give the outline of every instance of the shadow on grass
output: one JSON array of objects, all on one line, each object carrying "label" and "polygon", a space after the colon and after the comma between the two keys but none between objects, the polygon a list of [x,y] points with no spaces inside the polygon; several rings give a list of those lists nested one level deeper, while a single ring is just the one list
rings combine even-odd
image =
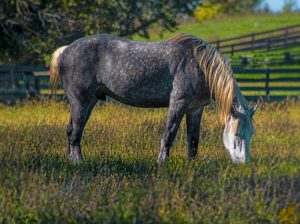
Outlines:
[{"label": "shadow on grass", "polygon": [[102,157],[98,156],[85,158],[83,161],[77,164],[74,163],[64,156],[57,154],[51,154],[47,154],[39,155],[32,155],[26,158],[30,170],[36,171],[40,171],[46,173],[65,173],[72,176],[74,175],[74,173],[81,175],[87,178],[93,178],[97,176],[103,176],[115,174],[128,177],[131,176],[137,176],[141,177],[147,175],[152,172],[155,168],[154,161],[148,160],[139,160],[132,158],[123,158],[116,156]]},{"label": "shadow on grass", "polygon": [[43,153],[33,152],[18,160],[14,158],[10,160],[4,160],[0,165],[1,170],[9,170],[14,173],[26,172],[30,173],[31,172],[41,174],[53,180],[70,179],[74,178],[74,175],[78,175],[88,181],[94,178],[109,176],[118,176],[118,178],[128,178],[144,180],[150,177],[163,178],[172,181],[178,181],[188,177],[186,175],[191,175],[202,178],[217,177],[221,171],[225,169],[228,162],[228,160],[200,159],[190,162],[186,159],[180,158],[172,158],[163,165],[158,165],[156,162],[156,157],[146,157],[138,158],[134,156],[124,155],[126,156],[112,155],[87,157],[80,164],[74,164],[65,157],[57,153]]}]

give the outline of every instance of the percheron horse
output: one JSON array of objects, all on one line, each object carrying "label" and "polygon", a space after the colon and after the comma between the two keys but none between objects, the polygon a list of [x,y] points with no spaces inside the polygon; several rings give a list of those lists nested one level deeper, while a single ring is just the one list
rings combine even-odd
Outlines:
[{"label": "percheron horse", "polygon": [[80,39],[67,46],[61,47],[54,52],[50,67],[52,89],[56,89],[59,79],[71,106],[71,113],[69,123],[67,127],[68,145],[66,152],[69,158],[75,162],[79,162],[82,158],[80,143],[83,131],[93,108],[98,100],[106,100],[106,95],[125,104],[137,107],[150,108],[169,107],[166,125],[161,142],[160,152],[157,161],[160,165],[166,161],[183,116],[186,114],[188,159],[196,158],[199,140],[200,124],[203,108],[214,100],[221,119],[226,124],[223,133],[223,142],[230,155],[233,162],[238,163],[245,163],[250,161],[250,140],[254,132],[253,122],[252,118],[256,110],[258,104],[253,108],[249,108],[248,104],[238,87],[228,60],[206,42],[194,36],[185,34],[179,34],[167,40],[158,42],[141,42],[128,40],[105,34],[99,34]]}]

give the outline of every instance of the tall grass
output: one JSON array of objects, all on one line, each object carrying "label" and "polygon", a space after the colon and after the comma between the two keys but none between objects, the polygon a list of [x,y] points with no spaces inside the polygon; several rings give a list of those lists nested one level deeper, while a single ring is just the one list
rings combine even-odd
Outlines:
[{"label": "tall grass", "polygon": [[300,102],[289,101],[263,105],[257,113],[255,119],[256,133],[253,139],[251,152],[252,162],[248,165],[236,165],[232,164],[222,146],[221,138],[222,128],[213,109],[209,108],[205,109],[201,130],[201,143],[197,160],[188,162],[185,144],[185,126],[183,121],[172,150],[170,160],[163,166],[157,166],[156,159],[159,149],[160,137],[164,128],[167,109],[138,109],[111,103],[96,107],[86,127],[82,143],[85,161],[78,165],[73,165],[64,157],[63,149],[66,145],[65,127],[69,116],[69,105],[50,101],[37,102],[30,102],[14,107],[0,106],[0,223],[70,223],[79,222],[102,223],[279,223],[296,223],[300,221]]}]

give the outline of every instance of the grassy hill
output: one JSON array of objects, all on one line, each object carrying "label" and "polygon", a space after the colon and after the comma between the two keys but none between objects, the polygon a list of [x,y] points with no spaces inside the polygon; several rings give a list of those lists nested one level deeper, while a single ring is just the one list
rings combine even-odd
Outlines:
[{"label": "grassy hill", "polygon": [[[192,22],[179,25],[177,30],[173,32],[165,32],[161,38],[154,28],[150,36],[150,41],[156,41],[165,39],[177,33],[185,33],[192,34],[208,41],[212,41],[218,39],[233,37],[254,32],[259,32],[283,27],[300,23],[300,13],[292,13],[288,14],[275,14],[239,15],[208,20],[201,23]],[[300,46],[298,47],[293,47],[285,49],[271,50],[273,51],[262,50],[250,52],[242,52],[236,53],[232,56],[229,54],[226,55],[231,59],[232,66],[239,67],[241,62],[241,57],[249,57],[249,64],[246,68],[300,68],[299,54],[300,50]],[[300,82],[295,82],[293,83],[274,83],[275,86],[281,85],[282,86],[300,86]],[[265,86],[265,82],[259,83],[241,83],[240,86]],[[286,63],[284,58],[287,51],[294,57],[292,62]],[[264,77],[264,74],[257,75],[249,74],[249,78],[260,78]],[[288,76],[284,74],[282,77],[298,77],[298,74],[291,74]],[[299,91],[294,91],[287,94],[294,95],[298,95]],[[275,92],[273,90],[272,94],[279,95],[284,93],[279,91]],[[147,40],[136,36],[134,39],[139,40]],[[256,93],[265,94],[257,91],[249,93],[250,95]],[[240,77],[238,73],[236,77]],[[272,75],[272,79],[276,76]]]},{"label": "grassy hill", "polygon": [[[177,29],[173,32],[165,32],[161,38],[159,34],[154,28],[150,35],[150,40],[155,41],[165,39],[177,33],[186,33],[190,34],[195,35],[204,39],[210,41],[220,38],[220,39],[249,33],[254,32],[258,32],[282,27],[290,25],[299,24],[300,22],[300,13],[293,13],[289,14],[267,14],[247,15],[243,15],[227,17],[223,17],[215,19],[208,20],[201,23],[196,22],[192,23],[187,23],[179,25]],[[145,40],[147,39],[136,36],[133,38],[136,40]]]},{"label": "grassy hill", "polygon": [[[300,13],[292,13],[288,14],[257,14],[239,15],[228,17],[222,17],[205,21],[201,23],[195,22],[180,24],[174,32],[165,32],[161,37],[157,30],[153,29],[150,33],[150,40],[136,36],[134,38],[135,40],[152,41],[159,41],[170,37],[177,33],[186,33],[194,35],[206,40],[209,42],[218,39],[222,39],[230,37],[233,37],[254,32],[259,32],[283,27],[300,23]],[[251,52],[241,52],[237,53],[233,56],[228,55],[231,59],[240,61],[240,57],[245,55],[259,62],[256,66],[252,64],[248,65],[251,67],[258,67],[262,68],[266,67],[273,68],[283,67],[298,68],[300,67],[298,59],[293,62],[288,64],[280,63],[272,63],[273,58],[283,58],[285,52],[289,52],[293,55],[298,53],[300,51],[300,47],[291,47],[293,48],[273,50],[271,51],[262,50]]]}]

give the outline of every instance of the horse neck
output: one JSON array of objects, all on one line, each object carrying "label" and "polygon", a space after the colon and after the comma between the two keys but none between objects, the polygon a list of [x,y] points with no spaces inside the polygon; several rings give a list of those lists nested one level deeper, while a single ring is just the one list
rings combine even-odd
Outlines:
[{"label": "horse neck", "polygon": [[246,99],[240,90],[237,84],[235,84],[234,89],[234,98],[238,99],[237,100],[238,106],[240,106],[245,110],[247,110],[249,108],[248,103]]}]

